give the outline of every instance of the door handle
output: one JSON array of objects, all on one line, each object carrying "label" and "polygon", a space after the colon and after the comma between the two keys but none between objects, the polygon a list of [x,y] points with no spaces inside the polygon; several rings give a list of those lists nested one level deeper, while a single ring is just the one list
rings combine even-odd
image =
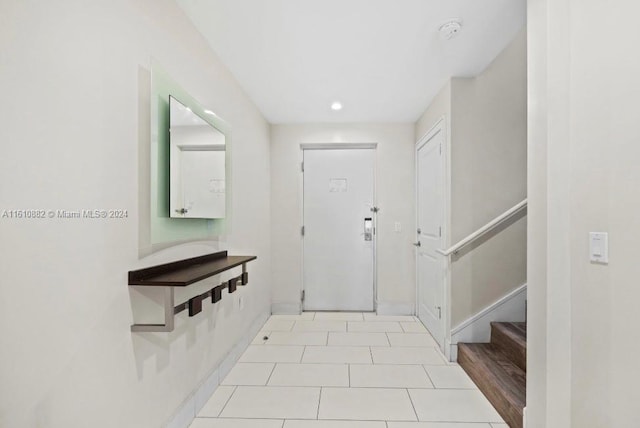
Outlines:
[{"label": "door handle", "polygon": [[421,242],[419,241],[415,243],[412,244],[417,247],[421,247]]}]

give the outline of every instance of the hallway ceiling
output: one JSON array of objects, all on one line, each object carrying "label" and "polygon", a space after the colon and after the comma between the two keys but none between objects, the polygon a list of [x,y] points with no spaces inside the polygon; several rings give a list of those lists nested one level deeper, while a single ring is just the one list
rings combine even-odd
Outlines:
[{"label": "hallway ceiling", "polygon": [[[369,122],[412,122],[417,120],[450,76],[469,77],[479,74],[513,38],[525,24],[526,0],[196,0],[176,0],[265,116],[270,123]],[[458,18],[462,23],[462,31],[453,39],[444,41],[437,30],[452,18]],[[335,100],[345,107],[339,111],[332,111],[330,107]]]}]

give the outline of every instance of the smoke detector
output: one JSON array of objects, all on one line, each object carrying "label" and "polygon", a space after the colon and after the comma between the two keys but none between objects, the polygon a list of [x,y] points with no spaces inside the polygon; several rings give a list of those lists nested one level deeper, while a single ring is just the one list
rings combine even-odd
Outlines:
[{"label": "smoke detector", "polygon": [[458,35],[462,28],[462,24],[460,20],[451,20],[439,27],[439,32],[441,37],[445,40],[450,40]]}]

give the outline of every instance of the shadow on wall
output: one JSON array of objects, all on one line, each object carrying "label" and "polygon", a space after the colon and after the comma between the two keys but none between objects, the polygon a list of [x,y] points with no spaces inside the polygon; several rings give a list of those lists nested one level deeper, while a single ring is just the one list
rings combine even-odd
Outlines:
[{"label": "shadow on wall", "polygon": [[[183,342],[183,350],[190,350],[194,348],[198,340],[198,332],[208,340],[214,342],[221,333],[220,329],[216,330],[219,323],[224,319],[230,317],[234,310],[234,300],[223,295],[222,301],[211,304],[195,317],[190,317],[184,312],[176,317],[175,329],[171,332],[165,333],[131,333],[131,340],[132,347],[135,357],[138,380],[144,380],[146,370],[153,370],[154,374],[161,373],[171,365],[171,349]],[[132,288],[130,292],[132,301],[147,301],[142,303],[147,306],[156,306],[156,312],[163,314],[163,306],[162,290],[148,290],[156,293],[142,292]],[[203,326],[206,326],[206,335],[203,331]],[[151,364],[155,361],[155,367]],[[212,287],[208,285],[203,288]]]}]

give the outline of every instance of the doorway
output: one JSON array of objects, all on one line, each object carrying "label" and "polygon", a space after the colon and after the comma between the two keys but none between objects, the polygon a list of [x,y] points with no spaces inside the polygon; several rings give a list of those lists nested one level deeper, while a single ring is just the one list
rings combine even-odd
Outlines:
[{"label": "doorway", "polygon": [[375,215],[374,208],[375,182],[375,145],[349,146],[326,145],[321,148],[303,148],[303,311],[374,311],[375,268]]},{"label": "doorway", "polygon": [[446,241],[444,235],[446,231],[444,226],[445,182],[444,176],[445,166],[443,152],[445,144],[444,127],[444,120],[440,120],[416,146],[416,197],[417,217],[416,266],[417,294],[417,316],[442,348],[445,336],[445,266],[442,256],[436,251],[442,248]]}]

